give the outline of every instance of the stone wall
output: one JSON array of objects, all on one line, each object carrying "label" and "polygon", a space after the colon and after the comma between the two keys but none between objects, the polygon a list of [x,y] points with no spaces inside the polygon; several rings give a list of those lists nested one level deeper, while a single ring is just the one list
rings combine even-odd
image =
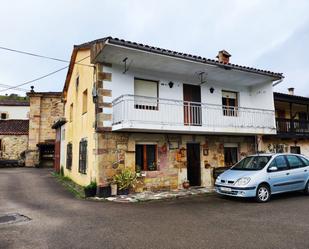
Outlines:
[{"label": "stone wall", "polygon": [[239,158],[254,153],[254,138],[250,137],[205,136],[191,135],[160,134],[138,133],[125,133],[105,132],[103,133],[98,133],[98,147],[95,152],[97,156],[97,182],[101,184],[105,184],[109,182],[112,177],[121,169],[125,167],[135,171],[135,147],[136,143],[156,143],[158,147],[158,171],[147,171],[143,172],[144,176],[139,178],[140,183],[136,186],[135,191],[139,192],[147,190],[177,189],[182,187],[182,182],[187,179],[187,166],[186,149],[187,143],[194,142],[200,144],[201,172],[201,186],[213,186],[213,178],[212,176],[214,168],[224,166],[224,143],[237,143],[239,146]]},{"label": "stone wall", "polygon": [[1,159],[18,160],[22,159],[21,157],[21,153],[25,151],[27,149],[28,141],[28,135],[0,135],[1,143]]},{"label": "stone wall", "polygon": [[43,143],[49,140],[55,140],[56,135],[55,130],[51,128],[54,122],[58,119],[63,116],[63,104],[61,101],[61,94],[41,93],[31,93],[27,95],[30,97],[30,103],[29,126],[29,139],[27,151],[26,156],[26,166],[34,166],[38,164],[39,157],[39,153],[37,145],[39,143]]}]

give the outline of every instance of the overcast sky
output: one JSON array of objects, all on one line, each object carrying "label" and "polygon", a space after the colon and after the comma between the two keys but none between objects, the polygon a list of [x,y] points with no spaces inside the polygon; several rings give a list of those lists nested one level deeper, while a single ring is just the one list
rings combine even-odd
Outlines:
[{"label": "overcast sky", "polygon": [[[293,0],[289,1],[279,0],[235,0],[207,1],[189,0],[185,1],[177,0],[157,0],[153,1],[141,0],[112,0],[108,1],[98,0],[55,0],[51,1],[39,0],[11,0],[2,2],[0,10],[0,46],[26,51],[69,60],[74,44],[78,44],[107,36],[111,36],[187,53],[195,54],[208,58],[215,58],[219,49],[225,49],[232,54],[231,61],[233,63],[284,73],[285,77],[284,81],[274,89],[284,93],[288,87],[295,87],[295,94],[309,96],[309,0]],[[65,66],[65,63],[41,59],[0,50],[0,84],[16,85],[41,76]],[[61,91],[65,80],[66,70],[34,83],[35,91]],[[30,85],[22,87],[29,89]]]}]

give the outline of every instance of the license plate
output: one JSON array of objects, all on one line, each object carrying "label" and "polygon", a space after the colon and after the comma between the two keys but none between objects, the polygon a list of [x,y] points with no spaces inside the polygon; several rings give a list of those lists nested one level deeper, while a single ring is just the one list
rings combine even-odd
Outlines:
[{"label": "license plate", "polygon": [[221,191],[227,192],[231,192],[233,190],[231,188],[225,187],[221,187],[221,189],[220,187]]}]

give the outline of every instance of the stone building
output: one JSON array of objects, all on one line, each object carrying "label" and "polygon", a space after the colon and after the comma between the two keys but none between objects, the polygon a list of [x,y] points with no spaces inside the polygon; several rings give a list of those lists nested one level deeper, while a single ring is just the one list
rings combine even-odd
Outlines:
[{"label": "stone building", "polygon": [[15,94],[12,94],[8,96],[0,96],[0,118],[1,120],[14,119],[20,120],[21,119],[29,119],[29,109],[30,111],[29,104],[30,106],[29,99],[26,97],[22,97]]},{"label": "stone building", "polygon": [[61,100],[62,92],[37,92],[33,91],[26,93],[30,100],[29,130],[29,135],[28,146],[26,154],[26,166],[53,167],[54,150],[54,146],[56,135],[55,130],[51,128],[55,121],[62,117],[63,113],[63,104]]},{"label": "stone building", "polygon": [[28,139],[29,121],[27,120],[0,120],[0,160],[22,160],[23,156],[22,154],[26,151],[28,143]]},{"label": "stone building", "polygon": [[212,173],[216,167],[230,166],[245,155],[254,153],[257,149],[257,136],[276,134],[272,83],[278,82],[283,78],[282,74],[242,66],[229,63],[230,54],[223,50],[219,52],[218,60],[209,59],[109,37],[79,45],[74,47],[63,91],[64,105],[64,115],[66,120],[64,141],[65,149],[65,174],[81,185],[87,185],[92,180],[96,180],[98,184],[108,184],[113,176],[121,169],[126,168],[139,173],[139,184],[134,191],[181,188],[183,181],[189,179],[191,186],[211,186],[213,182]]}]

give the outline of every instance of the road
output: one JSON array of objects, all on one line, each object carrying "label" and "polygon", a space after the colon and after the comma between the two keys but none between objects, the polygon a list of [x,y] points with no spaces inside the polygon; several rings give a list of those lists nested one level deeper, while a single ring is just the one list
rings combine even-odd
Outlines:
[{"label": "road", "polygon": [[105,248],[226,248],[309,248],[309,197],[299,193],[288,194],[275,197],[271,202],[264,204],[258,204],[251,200],[244,200],[229,198],[223,198],[216,195],[193,197],[175,200],[139,203],[128,203],[96,202],[76,199],[55,180],[50,170],[38,169],[16,168],[18,169],[0,169],[0,216],[9,213],[18,213],[31,217],[30,221],[12,224],[0,224],[0,248]]}]

